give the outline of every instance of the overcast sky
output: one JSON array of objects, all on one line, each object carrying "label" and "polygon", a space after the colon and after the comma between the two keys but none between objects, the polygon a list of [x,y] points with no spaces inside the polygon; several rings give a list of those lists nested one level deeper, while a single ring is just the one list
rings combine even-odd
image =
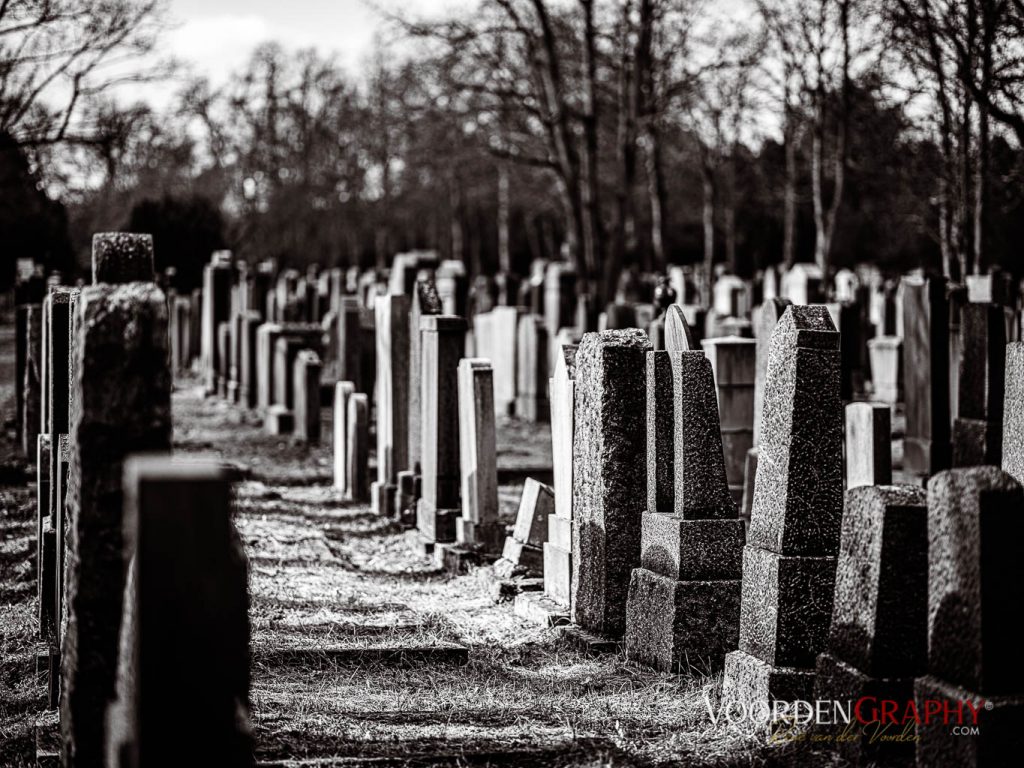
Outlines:
[{"label": "overcast sky", "polygon": [[[215,84],[221,83],[225,77],[244,63],[258,44],[273,40],[289,48],[316,47],[322,54],[335,54],[342,65],[354,73],[371,49],[375,35],[381,29],[381,16],[373,7],[396,8],[427,15],[444,9],[467,5],[469,0],[378,0],[169,0],[169,19],[171,27],[164,36],[159,53],[175,57],[188,66],[193,73],[206,76]],[[166,84],[142,88],[132,94],[161,105],[168,90]]]}]

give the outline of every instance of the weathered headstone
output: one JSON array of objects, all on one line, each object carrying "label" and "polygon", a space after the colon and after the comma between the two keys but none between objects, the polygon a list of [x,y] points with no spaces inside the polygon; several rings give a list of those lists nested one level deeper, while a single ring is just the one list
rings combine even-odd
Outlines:
[{"label": "weathered headstone", "polygon": [[67,499],[66,625],[62,649],[61,724],[65,765],[98,765],[102,762],[105,707],[113,695],[124,577],[122,554],[122,463],[129,453],[169,450],[171,435],[170,388],[166,301],[155,284],[131,283],[118,286],[98,285],[82,289],[75,320],[76,340],[70,433],[72,438]]},{"label": "weathered headstone", "polygon": [[[846,493],[831,626],[825,652],[818,656],[814,694],[816,700],[836,701],[842,706],[853,706],[859,701],[881,701],[906,702],[912,700],[914,679],[925,671],[927,656],[928,543],[926,494],[919,486],[882,486],[853,488]],[[877,719],[857,724],[851,738],[835,739],[839,751],[854,762],[914,751],[912,739],[894,739],[906,726]],[[862,718],[870,718],[871,708],[861,706]]]},{"label": "weathered headstone", "polygon": [[516,306],[498,306],[489,312],[473,318],[477,356],[491,359],[494,371],[495,391],[494,395],[496,414],[503,416],[512,415],[516,400],[517,376],[517,340],[520,311]]},{"label": "weathered headstone", "polygon": [[880,486],[892,483],[891,425],[891,408],[886,404],[857,402],[848,404],[845,409],[846,485],[849,489],[867,485]]},{"label": "weathered headstone", "polygon": [[903,364],[906,422],[904,445],[904,469],[909,474],[930,475],[951,465],[951,449],[949,395],[949,329],[948,306],[944,282],[941,278],[924,278],[906,277],[900,282],[903,293]]},{"label": "weathered headstone", "polygon": [[744,551],[739,650],[726,655],[723,697],[759,709],[774,699],[786,701],[810,698],[816,655],[823,650],[832,610],[832,595],[842,513],[842,409],[839,393],[839,335],[823,305],[789,306],[773,331],[766,380],[759,462],[749,531]]},{"label": "weathered headstone", "polygon": [[421,334],[420,323],[422,316],[442,314],[442,305],[433,281],[425,277],[419,277],[414,285],[409,313],[409,358],[408,367],[410,378],[408,410],[408,442],[407,469],[418,475],[420,471],[420,455],[422,440],[421,421],[422,423],[421,390],[418,381],[421,374]]},{"label": "weathered headstone", "polygon": [[959,407],[953,430],[953,466],[960,467],[990,464],[1001,465],[1004,389],[1008,318],[1013,316],[1011,311],[999,305],[970,303],[961,309],[961,332],[962,344],[958,389]]},{"label": "weathered headstone", "polygon": [[624,646],[628,657],[665,671],[680,671],[691,667],[720,668],[726,652],[736,647],[739,623],[741,560],[744,528],[727,485],[714,379],[710,363],[701,350],[675,349],[663,352],[647,352],[648,423],[647,436],[648,465],[659,463],[673,483],[656,482],[658,493],[648,492],[648,507],[641,517],[641,566],[633,570],[628,597]]},{"label": "weathered headstone", "polygon": [[626,599],[632,570],[640,561],[640,517],[645,505],[644,420],[636,417],[645,410],[645,353],[651,349],[645,332],[635,329],[586,334],[576,354],[573,473],[572,619],[586,629],[612,636],[621,636],[625,628]]},{"label": "weathered headstone", "polygon": [[[1024,673],[1016,630],[1024,592],[1024,560],[1020,557],[1018,544],[1024,537],[1024,495],[1020,484],[996,467],[986,466],[940,472],[928,482],[928,674],[915,680],[915,702],[922,713],[932,702],[946,703],[950,717],[939,715],[917,726],[916,764],[921,767],[1016,765],[1024,744]],[[952,726],[977,726],[975,735],[953,735]]]},{"label": "weathered headstone", "polygon": [[276,323],[269,322],[259,325],[256,331],[256,374],[257,406],[263,412],[276,402],[274,395],[274,364],[276,343],[283,331],[283,325]]},{"label": "weathered headstone", "polygon": [[38,627],[40,637],[45,638],[52,629],[53,594],[46,588],[54,586],[48,582],[51,577],[46,571],[47,558],[46,553],[45,532],[52,527],[51,518],[50,460],[51,454],[49,434],[38,434],[37,439],[36,462],[36,544],[37,558],[36,569],[38,612]]},{"label": "weathered headstone", "polygon": [[459,413],[458,404],[458,364],[464,353],[466,322],[462,317],[446,315],[431,315],[421,318],[421,378],[422,434],[421,457],[422,476],[421,487],[422,494],[417,507],[417,525],[424,545],[429,549],[434,542],[450,542],[455,540],[455,523],[460,507]]},{"label": "weathered headstone", "polygon": [[493,403],[493,372],[489,360],[477,358],[464,358],[459,362],[458,375],[460,460],[461,468],[461,516],[457,522],[456,539],[461,544],[481,544],[486,551],[495,551],[500,544],[503,528],[498,521],[498,502],[496,456],[495,417]]},{"label": "weathered headstone", "polygon": [[259,342],[258,331],[261,326],[260,313],[251,310],[243,312],[239,316],[239,398],[243,407],[252,409],[258,406],[258,382],[259,378],[258,357],[258,350]]},{"label": "weathered headstone", "polygon": [[501,557],[510,563],[538,571],[543,567],[543,547],[548,535],[549,520],[555,513],[554,491],[548,486],[532,478],[527,478],[524,484],[513,533],[505,538]]},{"label": "weathered headstone", "polygon": [[867,341],[872,379],[872,396],[875,401],[895,405],[902,400],[903,359],[901,338],[894,336],[878,336]]},{"label": "weathered headstone", "polygon": [[1024,483],[1024,342],[1012,342],[1006,345],[1005,360],[1005,375],[1002,444],[1002,469],[1013,477],[1019,482]]},{"label": "weathered headstone", "polygon": [[549,518],[548,538],[544,545],[544,568],[545,594],[567,608],[571,600],[573,499],[574,392],[575,356],[578,348],[575,344],[560,346],[549,384],[551,417],[552,462],[555,503],[555,515]]},{"label": "weathered headstone", "polygon": [[339,371],[340,380],[352,382],[358,392],[366,392],[362,374],[362,333],[359,302],[356,296],[343,296],[337,318],[337,336]]},{"label": "weathered headstone", "polygon": [[231,479],[228,470],[211,461],[174,461],[168,454],[130,458],[124,465],[124,548],[127,573],[118,665],[117,698],[107,715],[107,765],[165,767],[204,764],[238,768],[253,765],[253,742],[249,718],[249,631],[246,557],[231,521]]}]

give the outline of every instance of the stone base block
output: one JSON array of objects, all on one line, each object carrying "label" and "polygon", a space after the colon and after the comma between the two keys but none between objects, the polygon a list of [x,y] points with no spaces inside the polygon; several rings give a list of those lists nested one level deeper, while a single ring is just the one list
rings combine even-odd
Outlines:
[{"label": "stone base block", "polygon": [[397,491],[397,485],[391,484],[387,484],[376,481],[371,484],[371,509],[374,514],[383,516],[387,516],[391,514],[395,506],[395,498]]},{"label": "stone base block", "polygon": [[756,713],[761,713],[775,701],[812,700],[815,673],[813,669],[773,666],[741,650],[726,654],[723,681],[723,702],[734,702]]},{"label": "stone base block", "polygon": [[579,652],[588,655],[597,655],[609,653],[617,653],[621,644],[613,638],[593,632],[575,624],[570,623],[559,628],[560,639],[565,643]]},{"label": "stone base block", "polygon": [[567,625],[570,620],[567,608],[540,592],[524,592],[515,597],[513,610],[516,615],[530,622],[546,627],[553,627]]},{"label": "stone base block", "polygon": [[497,522],[485,523],[475,523],[459,515],[456,521],[456,543],[476,546],[481,550],[488,553],[497,554],[501,551],[506,534],[506,527],[502,524]]},{"label": "stone base block", "polygon": [[[844,706],[855,706],[857,701],[865,697],[872,697],[874,702],[889,700],[904,703],[913,699],[914,678],[890,679],[870,677],[855,667],[840,660],[827,653],[818,656],[814,688],[814,699],[840,702]],[[906,727],[900,724],[882,723],[876,720],[870,723],[852,722],[849,726],[836,724],[822,727],[822,732],[834,737],[843,736],[834,740],[835,750],[854,765],[882,759],[908,758],[914,754],[913,726]],[[861,706],[862,717],[871,718],[873,710]]]},{"label": "stone base block", "polygon": [[722,668],[725,654],[736,647],[738,641],[741,583],[738,579],[730,581],[677,581],[642,568],[633,569],[628,597],[624,646],[627,657],[665,672],[684,672],[692,669],[707,673]]},{"label": "stone base block", "polygon": [[813,668],[819,653],[824,651],[831,620],[835,579],[836,557],[783,556],[748,544],[743,550],[742,595],[739,649],[780,667]]},{"label": "stone base block", "polygon": [[[970,691],[930,676],[924,676],[915,680],[915,699],[919,712],[923,713],[930,702],[946,703],[952,709],[951,718],[933,717],[930,723],[917,725],[917,737],[916,764],[918,768],[957,768],[1004,767],[1019,766],[1024,752],[1024,695],[1013,697],[982,697]],[[957,704],[970,700],[979,713],[976,724],[968,707],[962,706],[962,720],[958,719]]]},{"label": "stone base block", "polygon": [[962,467],[990,465],[1000,466],[1002,462],[1002,448],[1003,432],[1001,423],[975,419],[957,418],[954,423],[953,436],[953,467]]},{"label": "stone base block", "polygon": [[59,717],[56,712],[46,712],[36,719],[34,725],[35,756],[37,768],[61,768],[61,738]]},{"label": "stone base block", "polygon": [[290,435],[294,429],[294,413],[284,406],[279,405],[273,405],[268,408],[264,418],[264,429],[268,434],[276,436]]},{"label": "stone base block", "polygon": [[673,514],[643,512],[641,524],[641,567],[673,580],[688,581],[739,580],[742,574],[742,562],[745,537],[743,521],[737,519],[715,520],[685,520]]},{"label": "stone base block", "polygon": [[437,567],[451,574],[459,574],[467,572],[471,566],[481,564],[482,558],[479,549],[451,543],[439,543],[435,544],[433,551],[434,562]]},{"label": "stone base block", "polygon": [[571,549],[564,549],[549,542],[543,544],[543,557],[544,589],[547,596],[565,606],[570,606],[571,592],[572,558]]},{"label": "stone base block", "polygon": [[459,514],[459,510],[439,510],[433,508],[420,499],[417,505],[417,528],[424,538],[433,542],[454,542],[456,537],[455,522]]},{"label": "stone base block", "polygon": [[503,558],[513,563],[538,572],[543,571],[543,551],[541,547],[524,543],[511,536],[507,536],[502,552]]}]

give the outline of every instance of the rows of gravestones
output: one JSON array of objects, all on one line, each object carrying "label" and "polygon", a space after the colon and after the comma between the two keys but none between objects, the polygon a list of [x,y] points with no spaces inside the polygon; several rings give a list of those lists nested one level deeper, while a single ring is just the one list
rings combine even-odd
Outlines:
[{"label": "rows of gravestones", "polygon": [[[870,272],[837,274],[830,304],[819,272],[807,264],[751,282],[723,274],[714,281],[677,267],[665,279],[629,282],[596,319],[565,264],[539,265],[521,286],[509,275],[467,286],[461,267],[424,252],[398,255],[389,273],[250,269],[221,252],[206,266],[203,290],[185,299],[153,286],[151,245],[145,236],[96,236],[93,286],[80,290],[50,287],[41,303],[23,302],[18,307],[21,427],[27,441],[38,420],[40,606],[40,629],[50,641],[67,762],[86,764],[106,744],[124,758],[166,738],[153,719],[168,702],[146,703],[138,678],[176,673],[146,668],[146,637],[162,653],[160,628],[189,612],[179,593],[216,580],[218,618],[168,653],[185,660],[213,625],[233,621],[216,648],[237,651],[245,642],[243,562],[225,525],[201,517],[168,534],[173,514],[208,479],[210,504],[226,510],[229,482],[222,469],[126,459],[132,453],[168,450],[170,370],[198,365],[206,392],[261,411],[267,431],[319,441],[321,402],[333,402],[335,485],[343,494],[416,529],[418,544],[448,567],[487,555],[543,573],[543,595],[521,595],[524,613],[553,623],[568,615],[582,637],[617,641],[628,657],[668,671],[724,669],[723,698],[749,709],[820,695],[842,701],[867,696],[913,701],[986,702],[980,737],[951,744],[946,725],[918,728],[918,764],[945,765],[953,748],[963,765],[1000,761],[1020,738],[1022,671],[1008,640],[1010,611],[1023,589],[1010,550],[1022,525],[1024,352],[1015,297],[998,275],[971,278],[964,289],[918,274],[888,285]],[[553,487],[527,482],[515,527],[509,532],[497,521],[496,415],[551,420]],[[176,561],[143,537],[209,537],[210,553],[200,561]],[[221,669],[225,699],[245,709],[248,673],[244,651]],[[856,759],[914,744],[901,739],[860,739],[844,746]],[[210,714],[224,749],[248,749],[244,728]],[[905,416],[901,485],[893,485],[892,414]],[[166,614],[146,616],[142,594],[170,602]],[[376,480],[368,482],[371,422],[376,436]],[[171,577],[147,581],[144,554]]]},{"label": "rows of gravestones", "polygon": [[[171,455],[171,298],[154,280],[152,239],[147,234],[107,233],[94,236],[91,285],[68,286],[34,276],[16,290],[18,325],[19,436],[36,457],[36,510],[38,629],[41,644],[38,659],[48,681],[49,713],[38,722],[38,764],[131,766],[191,764],[199,747],[218,765],[251,764],[252,747],[249,729],[249,642],[247,565],[230,520],[233,473],[215,461],[177,459]],[[60,738],[47,740],[45,733],[59,727]]]}]

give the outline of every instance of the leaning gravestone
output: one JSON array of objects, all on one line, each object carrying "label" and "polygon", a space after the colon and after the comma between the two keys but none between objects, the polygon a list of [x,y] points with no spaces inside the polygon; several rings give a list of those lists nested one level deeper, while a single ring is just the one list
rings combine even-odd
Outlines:
[{"label": "leaning gravestone", "polygon": [[215,462],[196,460],[174,461],[168,454],[129,458],[124,467],[124,547],[127,572],[118,666],[117,699],[108,712],[108,766],[152,766],[156,768],[191,765],[212,765],[236,768],[253,765],[251,729],[249,723],[249,631],[246,557],[231,520],[231,479],[229,471]]},{"label": "leaning gravestone", "polygon": [[[942,471],[928,482],[928,671],[915,682],[915,700],[920,713],[937,704],[953,711],[951,720],[935,715],[929,723],[918,723],[916,765],[922,768],[954,766],[1017,766],[1024,746],[1024,665],[1020,664],[1019,614],[1024,598],[1024,560],[1020,557],[1019,543],[1024,537],[1024,496],[1020,483],[994,466]],[[978,727],[973,735],[951,733],[954,726]]]},{"label": "leaning gravestone", "polygon": [[767,374],[759,461],[750,526],[744,554],[739,649],[727,655],[722,697],[760,710],[774,700],[810,699],[816,655],[823,650],[831,618],[833,587],[842,513],[842,407],[839,395],[839,337],[826,308],[820,305],[789,306],[772,334]]},{"label": "leaning gravestone", "polygon": [[[647,352],[647,444],[649,473],[648,506],[641,519],[641,566],[633,570],[629,589],[624,645],[627,657],[673,673],[691,667],[720,668],[726,652],[736,647],[739,625],[741,558],[745,530],[727,485],[714,379],[709,361],[700,350],[689,349],[689,335],[672,333],[667,350]],[[674,347],[682,340],[683,349]]]},{"label": "leaning gravestone", "polygon": [[[97,765],[102,761],[104,709],[113,695],[124,578],[122,554],[122,463],[129,453],[169,450],[171,435],[170,388],[166,301],[163,294],[152,282],[120,285],[99,285],[83,288],[75,322],[76,340],[70,433],[73,445],[69,468],[66,594],[67,621],[62,650],[61,724],[65,765]],[[100,269],[99,274],[115,281],[121,277]],[[145,271],[133,266],[127,276],[134,277]]]},{"label": "leaning gravestone", "polygon": [[[926,669],[928,567],[927,500],[924,490],[913,485],[857,487],[846,494],[831,627],[826,651],[817,657],[815,699],[854,704],[865,697],[902,702],[912,701],[914,679]],[[857,737],[836,742],[842,754],[856,763],[914,750],[912,739],[892,739],[905,728],[878,720],[858,725]]]},{"label": "leaning gravestone", "polygon": [[645,353],[652,348],[646,334],[637,328],[586,334],[576,354],[573,479],[572,619],[586,629],[609,636],[620,637],[625,629],[626,600],[632,571],[640,562],[640,519],[645,504],[644,419],[636,417],[645,410]]}]

